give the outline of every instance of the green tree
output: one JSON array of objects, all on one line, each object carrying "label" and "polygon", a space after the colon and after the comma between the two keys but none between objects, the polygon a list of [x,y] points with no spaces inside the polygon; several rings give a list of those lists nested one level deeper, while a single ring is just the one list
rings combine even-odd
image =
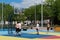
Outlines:
[{"label": "green tree", "polygon": [[41,5],[34,5],[36,6],[32,6],[24,11],[25,15],[26,16],[28,20],[35,20],[35,12],[36,14],[36,20],[40,20],[41,18],[40,19],[41,15],[41,12],[40,14],[41,11],[40,12],[41,9]]},{"label": "green tree", "polygon": [[26,20],[26,16],[23,14],[13,14],[12,20],[15,21],[25,21]]},{"label": "green tree", "polygon": [[[5,4],[4,2],[3,7],[3,20],[6,21],[8,20],[8,16],[11,14],[13,14],[13,7],[8,4]],[[0,18],[1,16],[0,21],[2,18],[2,4],[0,2]]]},{"label": "green tree", "polygon": [[0,2],[0,20],[1,22],[1,17],[2,13],[1,15],[2,11],[2,4]]},{"label": "green tree", "polygon": [[52,10],[54,15],[53,20],[54,18],[54,24],[60,24],[59,21],[60,23],[60,17],[59,19],[60,15],[60,0],[47,0],[47,2],[51,4],[51,10]]}]

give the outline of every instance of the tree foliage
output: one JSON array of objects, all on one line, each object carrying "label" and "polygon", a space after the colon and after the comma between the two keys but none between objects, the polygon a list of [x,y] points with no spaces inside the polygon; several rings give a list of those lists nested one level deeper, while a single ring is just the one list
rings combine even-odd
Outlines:
[{"label": "tree foliage", "polygon": [[[7,4],[4,3],[3,6],[3,20],[6,21],[22,21],[26,20],[26,19],[25,15],[20,13],[21,14],[14,14],[14,9],[11,5]],[[2,4],[0,2],[0,22],[2,19]]]},{"label": "tree foliage", "polygon": [[[44,1],[47,2],[43,5],[44,7],[43,6],[43,11],[44,19],[50,18],[48,19],[50,19],[56,24],[58,24],[60,20],[60,0],[48,0]],[[35,16],[35,11],[36,13],[36,20],[41,20],[41,4],[33,6],[32,6],[29,8],[25,10],[25,14],[28,18],[28,15],[30,19],[33,20],[34,20]],[[35,10],[36,8],[36,12]]]},{"label": "tree foliage", "polygon": [[[8,4],[3,4],[3,20],[6,21],[8,20],[8,16],[11,14],[13,14],[13,7]],[[2,4],[0,2],[0,21],[2,18]]]}]

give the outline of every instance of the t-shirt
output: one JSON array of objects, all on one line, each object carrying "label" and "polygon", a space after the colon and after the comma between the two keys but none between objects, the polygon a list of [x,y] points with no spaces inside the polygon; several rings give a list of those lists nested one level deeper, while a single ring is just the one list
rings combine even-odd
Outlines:
[{"label": "t-shirt", "polygon": [[36,27],[37,28],[39,29],[39,24],[37,24]]},{"label": "t-shirt", "polygon": [[17,23],[19,24],[16,24],[16,28],[22,29],[21,28],[21,23]]}]

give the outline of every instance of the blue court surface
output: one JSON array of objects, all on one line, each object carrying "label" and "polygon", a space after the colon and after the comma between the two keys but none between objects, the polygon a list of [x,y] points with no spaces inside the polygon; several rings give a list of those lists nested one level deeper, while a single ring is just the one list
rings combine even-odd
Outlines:
[{"label": "blue court surface", "polygon": [[[36,34],[36,30],[34,29],[28,29],[27,31],[23,31],[22,29],[21,34],[21,36],[17,35],[19,36],[15,35],[16,33],[14,29],[12,32],[13,33],[8,34],[8,30],[5,29],[4,31],[0,30],[0,36],[7,36],[12,37],[25,38],[31,38],[29,39],[34,38],[42,38],[50,36],[54,36],[52,35],[43,34],[43,33],[38,35]],[[39,32],[46,32],[47,34],[47,30],[39,30]],[[54,31],[52,30],[48,31],[54,33]],[[9,32],[11,32],[10,30]],[[32,33],[33,33],[33,34],[32,35]]]}]

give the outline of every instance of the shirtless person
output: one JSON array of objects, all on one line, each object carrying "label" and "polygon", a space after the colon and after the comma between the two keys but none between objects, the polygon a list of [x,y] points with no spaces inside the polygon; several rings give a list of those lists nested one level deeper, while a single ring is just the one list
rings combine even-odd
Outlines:
[{"label": "shirtless person", "polygon": [[47,23],[47,32],[49,32],[50,26],[50,20],[48,20]]},{"label": "shirtless person", "polygon": [[49,32],[50,26],[49,22],[47,25],[47,32]]}]

